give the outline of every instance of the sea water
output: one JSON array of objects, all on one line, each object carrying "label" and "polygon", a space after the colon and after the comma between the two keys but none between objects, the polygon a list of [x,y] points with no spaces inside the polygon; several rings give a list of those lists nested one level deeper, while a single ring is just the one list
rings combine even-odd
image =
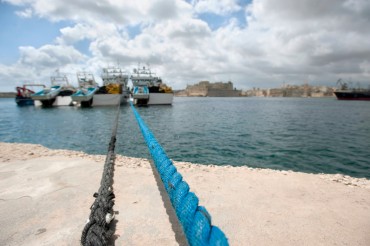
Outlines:
[{"label": "sea water", "polygon": [[[175,97],[172,106],[153,106],[136,108],[170,158],[174,160],[205,164],[228,165],[257,167],[299,171],[313,173],[340,173],[358,177],[370,178],[370,102],[362,101],[339,101],[333,98],[186,98]],[[13,99],[0,99],[0,142],[16,142],[41,144],[50,148],[78,150],[93,154],[106,154],[116,112],[116,107],[99,107],[89,108],[67,107],[44,108],[38,107],[17,107]],[[116,153],[128,156],[150,158],[148,151],[131,109],[129,105],[122,105],[117,138]]]}]

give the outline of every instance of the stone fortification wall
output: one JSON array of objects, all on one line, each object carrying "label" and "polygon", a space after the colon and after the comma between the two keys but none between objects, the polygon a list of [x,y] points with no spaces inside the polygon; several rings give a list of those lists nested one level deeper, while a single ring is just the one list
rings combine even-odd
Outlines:
[{"label": "stone fortification wall", "polygon": [[209,82],[207,81],[203,81],[199,83],[194,85],[188,85],[186,89],[186,92],[188,96],[207,96]]},{"label": "stone fortification wall", "polygon": [[217,82],[215,83],[209,83],[208,86],[208,90],[233,90],[233,83],[229,81],[228,83]]},{"label": "stone fortification wall", "polygon": [[237,97],[241,96],[241,90],[225,90],[209,89],[208,92],[207,96],[210,97]]},{"label": "stone fortification wall", "polygon": [[199,96],[220,97],[234,97],[242,95],[240,90],[234,90],[232,82],[223,83],[223,82],[210,83],[209,81],[202,81],[197,84],[193,85],[188,85],[186,89],[186,92],[187,96]]}]

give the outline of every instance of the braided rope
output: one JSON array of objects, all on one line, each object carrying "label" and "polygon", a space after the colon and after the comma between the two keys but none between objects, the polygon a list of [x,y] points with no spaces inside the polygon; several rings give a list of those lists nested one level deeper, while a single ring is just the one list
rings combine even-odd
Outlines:
[{"label": "braided rope", "polygon": [[115,158],[115,154],[114,152],[115,148],[116,138],[120,108],[120,104],[118,104],[118,107],[110,141],[106,158],[103,172],[99,190],[98,192],[94,194],[95,200],[91,207],[91,212],[88,221],[83,230],[81,238],[81,245],[86,246],[108,245],[109,240],[114,233],[114,229],[110,228],[110,223],[114,218],[114,213],[113,209],[115,196],[113,192],[113,177]]},{"label": "braided rope", "polygon": [[160,176],[178,218],[188,241],[189,245],[228,245],[227,239],[224,233],[217,227],[211,225],[211,217],[204,206],[198,206],[199,201],[197,197],[193,192],[189,192],[189,185],[183,180],[181,175],[166,154],[148,127],[147,127],[132,103],[130,103],[137,121],[155,164],[157,170]]}]

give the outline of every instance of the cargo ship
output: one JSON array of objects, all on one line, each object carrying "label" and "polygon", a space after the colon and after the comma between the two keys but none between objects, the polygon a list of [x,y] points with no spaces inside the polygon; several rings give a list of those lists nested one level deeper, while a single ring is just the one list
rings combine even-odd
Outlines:
[{"label": "cargo ship", "polygon": [[336,96],[338,100],[366,100],[370,101],[370,90],[362,90],[356,89],[358,90],[339,90],[333,93],[336,95]]},{"label": "cargo ship", "polygon": [[368,89],[356,88],[358,89],[352,88],[354,89],[349,88],[348,84],[345,82],[343,82],[340,80],[336,83],[340,85],[340,89],[334,92],[338,100],[365,100],[370,101],[370,88]]}]

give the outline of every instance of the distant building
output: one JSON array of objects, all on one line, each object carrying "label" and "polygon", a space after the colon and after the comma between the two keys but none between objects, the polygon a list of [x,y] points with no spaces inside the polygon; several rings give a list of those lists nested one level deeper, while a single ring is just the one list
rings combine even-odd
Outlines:
[{"label": "distant building", "polygon": [[210,83],[207,81],[202,81],[197,84],[193,85],[187,85],[186,90],[185,89],[187,96],[207,96],[208,91],[208,87]]},{"label": "distant building", "polygon": [[255,88],[251,90],[244,91],[242,94],[246,96],[250,96],[261,97],[261,96],[268,97],[334,97],[334,88],[329,87],[325,86],[311,86],[307,84],[297,86],[299,85],[285,85],[280,88],[263,89]]},{"label": "distant building", "polygon": [[282,97],[284,96],[284,92],[282,88],[271,88],[273,89],[269,89],[269,93],[268,96],[273,97]]},{"label": "distant building", "polygon": [[229,82],[225,83],[221,82],[211,83],[208,81],[202,81],[197,84],[193,85],[188,85],[185,91],[186,91],[187,96],[200,96],[207,97],[205,96],[212,97],[237,97],[241,96],[241,90],[237,90],[233,87],[233,83],[229,81]]},{"label": "distant building", "polygon": [[253,97],[265,97],[267,94],[268,93],[267,90],[262,89],[258,88],[254,88],[251,90],[243,91],[242,94],[242,96]]}]

